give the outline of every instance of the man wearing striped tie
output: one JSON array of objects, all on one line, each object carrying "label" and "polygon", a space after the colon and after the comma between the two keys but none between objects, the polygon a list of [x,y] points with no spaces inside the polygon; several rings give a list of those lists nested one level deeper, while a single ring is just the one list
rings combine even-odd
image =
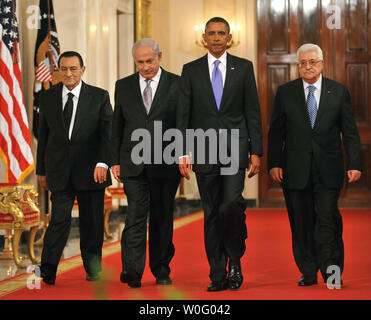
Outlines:
[{"label": "man wearing striped tie", "polygon": [[[121,241],[122,249],[122,272],[120,278],[121,282],[126,283],[133,288],[141,287],[141,280],[145,266],[146,251],[147,215],[149,211],[149,265],[158,285],[168,285],[172,283],[169,265],[175,250],[172,240],[173,234],[173,219],[174,199],[180,179],[180,175],[176,164],[171,165],[165,164],[161,156],[160,162],[156,155],[162,155],[163,151],[170,142],[162,142],[162,132],[157,136],[156,126],[161,125],[163,132],[175,127],[179,76],[168,72],[160,67],[162,54],[157,43],[153,39],[145,38],[134,44],[132,52],[138,72],[117,81],[115,92],[115,103],[113,125],[113,144],[114,164],[112,172],[116,180],[123,183],[128,202],[128,209]],[[145,145],[146,153],[149,149],[151,156],[149,163],[134,161],[133,155],[138,142],[133,140],[133,132],[138,129],[147,132],[150,136],[150,141]]]},{"label": "man wearing striped tie", "polygon": [[[317,274],[319,269],[326,284],[335,268],[341,276],[344,264],[344,249],[342,237],[342,218],[338,208],[338,200],[344,177],[344,161],[342,153],[341,135],[345,147],[347,158],[347,178],[349,183],[356,182],[361,176],[362,157],[359,133],[351,109],[350,96],[346,86],[322,76],[324,65],[322,50],[316,44],[304,44],[297,51],[298,66],[300,78],[280,86],[277,90],[268,138],[268,169],[273,180],[282,184],[292,232],[292,244],[295,261],[302,275],[298,283],[299,287],[317,284]],[[339,276],[335,284],[341,285],[342,280]]]}]

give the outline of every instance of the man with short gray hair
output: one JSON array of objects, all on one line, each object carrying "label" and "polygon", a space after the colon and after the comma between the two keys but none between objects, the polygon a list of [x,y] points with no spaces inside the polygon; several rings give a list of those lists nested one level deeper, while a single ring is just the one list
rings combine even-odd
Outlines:
[{"label": "man with short gray hair", "polygon": [[[174,199],[180,180],[180,175],[176,164],[172,165],[165,164],[164,160],[154,163],[157,154],[163,154],[163,150],[172,142],[157,141],[162,138],[162,131],[159,138],[156,134],[156,125],[161,124],[163,131],[176,127],[176,110],[178,98],[178,86],[179,76],[168,72],[160,67],[162,55],[156,42],[149,38],[144,38],[134,44],[132,52],[138,72],[117,81],[115,92],[115,103],[113,125],[113,149],[114,158],[112,172],[116,180],[123,183],[128,202],[127,215],[121,241],[122,251],[122,271],[120,280],[133,288],[141,287],[141,280],[145,266],[146,250],[147,216],[149,211],[150,220],[149,225],[149,262],[151,270],[156,278],[156,283],[160,285],[168,285],[172,283],[169,265],[175,251],[172,240],[173,234],[173,219]],[[150,134],[150,142],[144,147],[151,152],[151,163],[138,163],[135,158],[135,148],[137,144],[133,139],[133,132],[139,129],[144,130]]]},{"label": "man with short gray hair", "polygon": [[[293,252],[296,263],[302,275],[298,283],[299,287],[317,284],[317,274],[319,269],[326,284],[332,272],[327,271],[335,267],[342,273],[344,265],[344,249],[342,237],[342,218],[337,204],[344,178],[344,161],[342,153],[342,140],[347,154],[347,178],[349,183],[356,182],[361,177],[362,156],[359,133],[352,113],[349,92],[346,86],[322,76],[324,65],[322,50],[316,44],[304,44],[297,50],[298,64],[300,78],[280,86],[276,94],[268,138],[268,168],[271,178],[282,185],[291,227]],[[339,285],[343,280],[337,279]]]}]

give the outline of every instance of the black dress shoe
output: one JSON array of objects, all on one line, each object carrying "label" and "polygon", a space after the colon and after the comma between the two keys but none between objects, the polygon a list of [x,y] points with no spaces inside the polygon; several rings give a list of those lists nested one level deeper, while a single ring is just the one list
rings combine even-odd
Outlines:
[{"label": "black dress shoe", "polygon": [[171,281],[170,277],[165,277],[167,278],[156,278],[156,284],[161,285],[171,285],[172,283],[172,279]]},{"label": "black dress shoe", "polygon": [[122,272],[121,271],[120,277],[120,281],[123,283],[128,283],[128,277],[126,273]]},{"label": "black dress shoe", "polygon": [[55,284],[56,276],[56,270],[55,272],[54,268],[48,267],[48,265],[41,265],[40,268],[40,273],[41,277],[45,283],[49,285],[53,285]]},{"label": "black dress shoe", "polygon": [[237,264],[230,264],[229,268],[229,272],[227,280],[228,286],[229,289],[233,290],[237,290],[241,286],[243,281],[243,277],[240,264],[239,263]]},{"label": "black dress shoe", "polygon": [[137,288],[141,287],[141,281],[139,280],[130,280],[127,282],[129,287],[133,288]]},{"label": "black dress shoe", "polygon": [[299,279],[298,283],[298,286],[309,286],[314,285],[318,283],[316,277],[308,277],[303,276]]},{"label": "black dress shoe", "polygon": [[227,289],[227,284],[225,280],[221,280],[223,281],[213,281],[208,285],[207,290],[209,292],[213,292],[222,291]]},{"label": "black dress shoe", "polygon": [[100,279],[100,278],[99,274],[91,274],[87,273],[86,276],[86,280],[89,281],[99,281]]},{"label": "black dress shoe", "polygon": [[129,286],[133,288],[137,288],[141,287],[141,283],[140,279],[136,279],[128,273],[124,272],[121,272],[120,277],[120,281],[123,283],[127,283],[128,285]]}]

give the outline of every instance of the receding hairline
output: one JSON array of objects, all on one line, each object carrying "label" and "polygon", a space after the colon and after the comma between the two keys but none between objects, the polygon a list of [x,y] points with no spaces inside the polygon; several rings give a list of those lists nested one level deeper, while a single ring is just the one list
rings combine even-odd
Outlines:
[{"label": "receding hairline", "polygon": [[317,53],[319,60],[323,61],[323,54],[322,50],[318,45],[311,43],[305,43],[299,47],[296,54],[297,56],[297,62],[299,62],[299,55],[304,52],[310,52],[312,51]]},{"label": "receding hairline", "polygon": [[132,50],[132,56],[135,57],[135,53],[138,48],[145,47],[151,47],[156,55],[156,57],[158,57],[160,52],[159,46],[157,42],[154,39],[150,38],[144,38],[139,40],[133,45]]}]

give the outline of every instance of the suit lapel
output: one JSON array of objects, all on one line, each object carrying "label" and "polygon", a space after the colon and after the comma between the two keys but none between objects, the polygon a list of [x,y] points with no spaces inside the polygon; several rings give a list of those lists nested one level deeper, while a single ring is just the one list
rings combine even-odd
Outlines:
[{"label": "suit lapel", "polygon": [[[224,84],[222,97],[219,109],[220,112],[225,106],[227,97],[229,96],[229,92],[233,89],[233,79],[235,75],[236,66],[235,65],[235,61],[233,58],[233,56],[227,53],[226,77]],[[210,101],[213,101],[213,106],[217,112],[218,110],[211,82],[208,62],[207,55],[201,60],[202,66],[201,70],[202,72],[202,77],[207,85],[207,91],[210,97],[209,96]]]},{"label": "suit lapel", "polygon": [[217,112],[217,106],[213,90],[212,85],[210,78],[210,73],[209,71],[208,58],[206,54],[200,61],[201,66],[200,71],[199,79],[202,79],[202,83],[204,84],[205,92],[209,96],[207,100],[212,101],[212,106]]},{"label": "suit lapel", "polygon": [[159,102],[161,101],[161,97],[164,97],[167,90],[167,83],[168,75],[166,71],[161,68],[161,75],[158,86],[157,87],[155,95],[153,98],[152,103],[148,116],[150,116],[153,112],[153,111],[159,107]]},{"label": "suit lapel", "polygon": [[331,92],[329,85],[329,84],[326,78],[322,77],[321,93],[320,97],[320,101],[318,110],[314,126],[315,129],[316,127],[318,122],[324,112],[324,110],[328,104],[328,100],[330,96]]},{"label": "suit lapel", "polygon": [[229,93],[233,86],[232,87],[233,80],[235,73],[236,68],[234,59],[231,55],[227,53],[227,55],[226,76],[223,91],[221,103],[219,109],[220,110],[222,110],[225,106],[227,97],[231,95]]},{"label": "suit lapel", "polygon": [[308,111],[307,106],[305,94],[304,89],[303,80],[300,78],[294,82],[294,84],[296,88],[296,93],[298,96],[298,100],[301,103],[297,104],[302,108],[302,112],[306,120],[306,122],[309,128],[312,129]]},{"label": "suit lapel", "polygon": [[66,137],[68,138],[68,130],[65,125],[63,113],[63,104],[62,93],[63,85],[61,82],[56,89],[55,92],[55,96],[52,101],[57,104],[56,105],[55,109],[57,112],[57,123],[61,125],[65,132]]},{"label": "suit lapel", "polygon": [[132,78],[132,84],[133,90],[135,97],[135,101],[136,101],[141,113],[143,113],[143,115],[147,117],[147,114],[145,106],[143,102],[142,93],[140,88],[139,79],[139,73],[137,72]]},{"label": "suit lapel", "polygon": [[82,85],[76,111],[75,121],[74,122],[71,138],[71,140],[76,137],[77,134],[85,117],[89,111],[89,108],[91,96],[89,89],[89,87],[83,82],[82,81]]}]

